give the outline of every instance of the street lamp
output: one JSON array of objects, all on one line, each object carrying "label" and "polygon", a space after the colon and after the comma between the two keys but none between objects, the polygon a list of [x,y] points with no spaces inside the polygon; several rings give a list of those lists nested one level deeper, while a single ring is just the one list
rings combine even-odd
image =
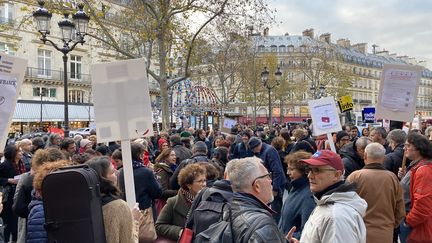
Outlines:
[{"label": "street lamp", "polygon": [[[63,19],[58,24],[61,31],[63,45],[60,47],[46,37],[50,34],[50,22],[52,15],[44,6],[46,1],[38,1],[39,7],[33,14],[34,19],[36,20],[38,31],[42,36],[40,40],[45,44],[48,42],[57,50],[63,53],[64,75],[64,136],[69,137],[69,127],[68,104],[68,91],[67,68],[67,62],[68,58],[67,54],[75,48],[78,43],[82,45],[85,43],[84,38],[87,33],[87,28],[90,18],[83,10],[84,6],[83,4],[78,4],[78,11],[72,16],[73,22],[68,18],[69,14],[65,13]],[[73,35],[77,36],[75,41]]]},{"label": "street lamp", "polygon": [[326,89],[324,85],[320,85],[318,89],[317,90],[316,85],[312,84],[310,88],[310,92],[311,92],[313,98],[315,99],[319,99],[325,96],[326,95],[325,93],[325,89]]},{"label": "street lamp", "polygon": [[261,74],[261,80],[264,87],[267,88],[268,92],[268,105],[269,113],[268,124],[270,128],[272,124],[272,116],[271,97],[271,90],[280,84],[281,76],[282,76],[282,72],[280,71],[280,67],[277,67],[277,69],[274,75],[275,75],[275,80],[276,81],[272,82],[269,80],[269,76],[270,72],[268,71],[267,67],[264,67],[264,69]]}]

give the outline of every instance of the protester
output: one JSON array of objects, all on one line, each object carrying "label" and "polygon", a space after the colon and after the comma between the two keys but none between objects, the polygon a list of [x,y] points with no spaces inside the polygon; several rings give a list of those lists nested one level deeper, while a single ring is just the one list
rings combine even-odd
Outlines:
[{"label": "protester", "polygon": [[30,171],[31,166],[32,152],[32,141],[29,139],[24,139],[18,142],[18,147],[22,149],[23,155],[23,160],[26,171],[26,172]]},{"label": "protester", "polygon": [[314,153],[317,151],[317,147],[316,143],[312,140],[306,130],[300,128],[298,129],[294,129],[293,134],[294,138],[295,136],[296,142],[294,146],[290,152],[291,153],[301,150],[306,151],[304,152]]},{"label": "protester", "polygon": [[44,226],[45,224],[45,216],[43,203],[42,198],[42,183],[44,178],[51,172],[55,170],[66,166],[70,164],[70,161],[66,160],[61,160],[59,161],[45,164],[40,166],[35,175],[33,183],[34,188],[34,192],[32,196],[32,200],[29,205],[29,210],[30,210],[27,223],[27,231],[26,242],[30,243],[43,242],[48,242],[47,233]]},{"label": "protester", "polygon": [[206,170],[200,165],[195,163],[188,165],[181,170],[178,179],[181,187],[176,196],[168,199],[167,203],[162,210],[157,220],[155,225],[158,236],[168,238],[172,240],[178,240],[181,234],[186,222],[188,212],[196,195],[206,186]]},{"label": "protester", "polygon": [[294,146],[294,144],[291,138],[291,137],[289,129],[285,128],[282,128],[280,131],[279,136],[281,136],[285,141],[285,146],[284,150],[286,153],[290,153],[290,152]]},{"label": "protester", "polygon": [[353,142],[358,138],[358,134],[359,132],[357,127],[355,126],[351,126],[350,135],[350,141]]},{"label": "protester", "polygon": [[55,133],[51,133],[49,136],[48,140],[45,147],[46,148],[52,147],[59,148],[61,142],[61,138],[59,134]]},{"label": "protester", "polygon": [[339,153],[343,146],[350,143],[350,137],[348,133],[344,131],[340,131],[336,133],[336,137],[335,144],[336,152]]},{"label": "protester", "polygon": [[231,172],[229,176],[234,194],[231,205],[232,211],[230,222],[233,232],[233,242],[240,243],[254,242],[258,243],[277,242],[286,242],[285,237],[279,230],[273,217],[275,212],[267,206],[273,201],[272,182],[271,175],[258,157],[250,157],[229,162],[227,168]]},{"label": "protester", "polygon": [[252,152],[263,161],[263,164],[272,175],[273,193],[274,199],[271,206],[273,210],[277,212],[275,216],[276,223],[279,221],[282,204],[282,196],[284,187],[286,182],[286,178],[283,170],[279,155],[275,148],[270,145],[264,143],[256,137],[252,137],[249,141],[248,145]]},{"label": "protester", "polygon": [[[399,129],[395,129],[391,131],[390,131],[387,137],[387,139],[389,143],[389,147],[391,148],[392,152],[388,153],[385,160],[383,165],[387,170],[392,171],[397,177],[399,168],[402,166],[402,162],[404,154],[403,147],[404,149],[404,144],[406,140],[406,134],[403,130]],[[410,161],[408,159],[407,164],[408,165]]]},{"label": "protester", "polygon": [[46,149],[41,149],[37,150],[32,159],[31,170],[32,171],[22,174],[20,179],[17,185],[14,197],[13,202],[12,208],[14,213],[18,216],[18,228],[17,243],[26,243],[27,220],[29,213],[29,205],[32,199],[33,181],[35,173],[41,165],[49,162],[53,162],[66,159],[65,155],[57,148],[48,148]]},{"label": "protester", "polygon": [[[407,137],[407,141],[405,144],[405,151],[407,158],[411,159],[412,161],[405,176],[401,181],[402,186],[404,189],[404,197],[405,203],[409,210],[404,221],[401,225],[401,242],[405,242],[405,238],[407,231],[410,232],[407,237],[407,242],[430,242],[432,238],[432,186],[430,182],[432,181],[432,146],[425,136],[415,133],[410,133]],[[410,207],[406,204],[410,202]]]},{"label": "protester", "polygon": [[343,162],[345,171],[344,173],[345,177],[348,177],[352,172],[360,169],[364,167],[364,150],[367,145],[371,142],[368,137],[361,137],[356,140],[356,141],[343,146],[339,152]]},{"label": "protester", "polygon": [[310,216],[303,229],[301,237],[301,242],[322,242],[343,243],[347,242],[354,243],[359,242],[363,243],[366,242],[366,230],[363,218],[366,212],[367,204],[355,191],[355,186],[351,184],[345,184],[343,180],[343,175],[344,165],[339,155],[329,150],[317,151],[310,159],[301,160],[309,166],[309,171],[308,176],[311,190],[317,205],[314,211]]},{"label": "protester", "polygon": [[64,153],[66,158],[70,160],[72,160],[72,156],[76,154],[76,145],[75,141],[71,138],[65,138],[60,144],[60,148],[63,153]]},{"label": "protester", "polygon": [[376,142],[381,144],[382,145],[383,145],[386,150],[386,154],[390,153],[391,151],[391,149],[387,140],[386,139],[387,135],[387,131],[382,127],[373,127],[371,131],[370,132],[369,136],[372,141],[372,142]]},{"label": "protester", "polygon": [[181,141],[181,137],[178,135],[172,135],[170,138],[170,144],[172,148],[175,152],[177,159],[176,163],[177,165],[184,160],[189,159],[191,156],[192,158],[192,151],[189,149],[185,147]]},{"label": "protester", "polygon": [[83,154],[86,151],[90,149],[92,149],[93,144],[92,143],[90,140],[86,139],[81,139],[80,142],[79,154]]},{"label": "protester", "polygon": [[[162,189],[160,185],[157,181],[154,174],[150,169],[146,168],[143,164],[143,159],[144,147],[142,144],[131,142],[131,151],[133,174],[134,178],[135,190],[135,195],[136,199],[139,204],[140,210],[144,210],[152,206],[152,200],[160,197],[162,193]],[[119,172],[119,186],[123,194],[123,199],[125,199],[125,192],[124,171],[122,168]]]},{"label": "protester", "polygon": [[272,140],[271,144],[277,151],[279,155],[280,160],[282,164],[283,171],[286,176],[287,173],[287,164],[283,162],[285,158],[288,154],[289,153],[284,150],[285,148],[285,140],[281,137],[276,137]]},{"label": "protester", "polygon": [[178,190],[172,190],[169,181],[174,172],[177,167],[176,160],[176,155],[174,149],[169,148],[162,151],[161,153],[156,159],[154,167],[154,171],[158,181],[162,188],[162,194],[160,199],[156,199],[156,214],[158,215],[162,209],[165,204],[167,199],[176,195]]},{"label": "protester", "polygon": [[19,179],[15,176],[18,176],[26,172],[24,164],[22,160],[23,156],[22,150],[15,145],[8,145],[4,150],[5,161],[0,164],[0,185],[3,186],[3,210],[0,214],[2,218],[5,225],[4,232],[4,237],[7,242],[11,239],[9,238],[12,237],[12,241],[17,242],[17,231],[18,217],[13,213],[12,209],[13,199],[18,181]]},{"label": "protester", "polygon": [[380,143],[370,143],[365,149],[365,167],[352,173],[346,180],[351,183],[356,183],[359,196],[365,200],[368,206],[364,219],[367,235],[366,242],[393,242],[393,230],[398,227],[405,215],[405,209],[403,199],[403,192],[396,175],[389,171],[385,170],[383,163],[385,159],[385,149]]},{"label": "protester", "polygon": [[45,143],[43,139],[44,138],[38,137],[36,137],[32,139],[32,143],[33,147],[32,146],[32,151],[33,155],[38,149],[44,149],[45,145]]},{"label": "protester", "polygon": [[300,239],[301,234],[305,224],[316,205],[309,187],[309,183],[306,171],[307,171],[307,166],[300,161],[303,159],[309,159],[312,154],[302,151],[298,151],[285,157],[285,162],[288,166],[288,175],[291,180],[291,188],[287,196],[284,195],[284,198],[280,221],[278,225],[284,234],[288,234],[289,230],[295,226],[297,230],[293,234],[294,238]]},{"label": "protester", "polygon": [[213,151],[212,159],[213,163],[214,164],[218,165],[218,166],[220,170],[220,174],[224,174],[223,173],[228,162],[229,151],[227,147],[222,146],[217,148]]},{"label": "protester", "polygon": [[369,137],[369,129],[367,128],[363,128],[361,134],[362,136]]},{"label": "protester", "polygon": [[236,145],[235,146],[233,153],[233,158],[236,159],[249,157],[253,156],[253,152],[250,149],[248,145],[248,142],[251,137],[250,131],[248,130],[246,130],[241,133],[241,142]]},{"label": "protester", "polygon": [[96,157],[86,162],[89,167],[95,170],[98,176],[100,185],[100,190],[102,198],[102,208],[106,242],[109,243],[126,243],[137,242],[138,238],[139,222],[141,215],[137,206],[131,210],[127,203],[120,198],[120,192],[116,185],[117,183],[117,175],[115,170],[108,157]]}]

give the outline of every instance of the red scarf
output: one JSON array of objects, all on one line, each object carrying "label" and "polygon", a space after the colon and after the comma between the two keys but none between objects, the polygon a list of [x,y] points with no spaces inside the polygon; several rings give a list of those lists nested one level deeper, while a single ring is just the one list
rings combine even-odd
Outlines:
[{"label": "red scarf", "polygon": [[25,173],[26,171],[24,164],[22,160],[19,160],[18,163],[13,163],[14,168],[17,173],[17,175],[19,175]]}]

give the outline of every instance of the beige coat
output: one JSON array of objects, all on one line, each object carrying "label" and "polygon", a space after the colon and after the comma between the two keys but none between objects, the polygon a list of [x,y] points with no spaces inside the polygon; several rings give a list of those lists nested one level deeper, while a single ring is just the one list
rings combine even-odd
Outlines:
[{"label": "beige coat", "polygon": [[128,205],[124,200],[118,199],[108,203],[102,207],[104,224],[106,239],[106,243],[131,243],[138,242],[138,234],[139,222],[134,220],[130,209]]},{"label": "beige coat", "polygon": [[357,193],[367,202],[368,206],[364,220],[367,231],[367,243],[373,243],[379,242],[382,243],[389,243],[393,242],[393,232],[394,228],[398,227],[405,216],[405,212],[402,189],[397,178],[392,172],[385,170],[381,164],[375,163],[366,165],[363,169],[353,172],[347,179],[347,181],[357,183]]}]

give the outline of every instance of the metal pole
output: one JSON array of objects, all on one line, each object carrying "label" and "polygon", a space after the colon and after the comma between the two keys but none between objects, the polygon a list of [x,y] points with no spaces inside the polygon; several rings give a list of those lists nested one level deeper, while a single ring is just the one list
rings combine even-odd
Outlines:
[{"label": "metal pole", "polygon": [[266,87],[268,88],[268,92],[269,106],[269,117],[268,126],[271,127],[272,125],[272,117],[271,102],[271,89],[270,87]]},{"label": "metal pole", "polygon": [[43,95],[42,91],[42,87],[39,87],[40,95],[40,103],[41,101],[40,108],[40,129],[41,133],[43,131],[42,126],[43,117],[43,113],[42,108],[43,110],[43,103],[42,105],[43,100],[41,99],[43,99],[42,95]]},{"label": "metal pole", "polygon": [[64,73],[64,138],[69,137],[69,125],[68,106],[68,88],[67,69],[67,61],[68,59],[67,54],[65,54],[63,55]]}]

